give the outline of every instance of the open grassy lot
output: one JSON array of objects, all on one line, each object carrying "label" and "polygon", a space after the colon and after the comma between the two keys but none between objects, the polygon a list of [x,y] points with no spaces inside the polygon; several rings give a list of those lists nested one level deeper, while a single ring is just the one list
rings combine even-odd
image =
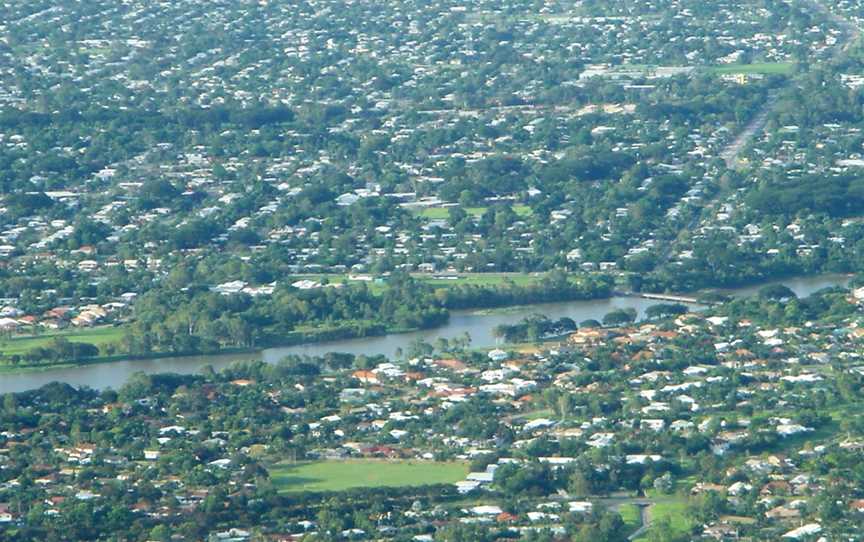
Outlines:
[{"label": "open grassy lot", "polygon": [[[447,219],[449,216],[449,208],[445,207],[431,207],[420,210],[417,214],[423,218],[432,219]],[[511,207],[518,216],[523,217],[530,216],[533,212],[531,208],[525,205],[515,205]],[[467,214],[474,216],[482,216],[486,211],[488,207],[469,207],[464,209]]]},{"label": "open grassy lot", "polygon": [[123,334],[123,327],[97,327],[88,329],[45,333],[37,336],[21,336],[0,340],[0,356],[21,355],[37,347],[49,345],[54,338],[61,337],[71,342],[89,343],[96,346],[119,341]]},{"label": "open grassy lot", "polygon": [[433,286],[442,287],[461,285],[492,286],[496,286],[504,284],[508,280],[518,285],[523,286],[536,282],[541,277],[536,275],[525,273],[464,273],[458,275],[458,278],[435,278],[435,276],[425,275],[415,275],[416,278]]},{"label": "open grassy lot", "polygon": [[717,66],[712,66],[709,70],[714,73],[719,74],[757,74],[780,75],[786,75],[792,72],[795,63],[787,62],[780,62],[778,63],[764,63],[742,64],[733,64]]},{"label": "open grassy lot", "polygon": [[627,504],[621,506],[618,510],[618,512],[627,527],[628,532],[634,532],[642,525],[639,507],[632,504]]},{"label": "open grassy lot", "polygon": [[651,507],[650,512],[651,522],[652,526],[649,530],[649,536],[636,539],[637,542],[647,542],[651,540],[650,535],[650,531],[654,528],[653,526],[665,519],[669,522],[672,532],[678,535],[689,533],[692,526],[691,521],[686,514],[687,504],[686,499],[673,499],[658,501]]},{"label": "open grassy lot", "polygon": [[658,502],[652,507],[651,512],[652,521],[661,521],[664,517],[668,519],[673,530],[677,533],[688,532],[691,526],[691,521],[686,515],[686,511],[687,503],[683,500],[677,500],[673,501],[664,501]]},{"label": "open grassy lot", "polygon": [[468,472],[468,464],[463,462],[445,462],[369,460],[347,460],[343,461],[322,461],[293,464],[280,463],[270,469],[271,477],[281,492],[330,491],[339,491],[361,487],[389,487],[416,486],[446,483],[454,483],[464,478]]}]

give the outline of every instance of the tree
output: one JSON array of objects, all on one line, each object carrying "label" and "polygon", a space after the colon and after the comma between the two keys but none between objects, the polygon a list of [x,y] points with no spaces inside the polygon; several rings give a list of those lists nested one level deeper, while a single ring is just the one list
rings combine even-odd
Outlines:
[{"label": "tree", "polygon": [[18,405],[15,395],[11,393],[6,393],[4,397],[3,405],[5,414],[10,417],[14,416],[17,412]]},{"label": "tree", "polygon": [[336,536],[347,527],[345,516],[336,510],[334,510],[335,503],[328,503],[319,510],[316,518],[320,530],[331,535]]},{"label": "tree", "polygon": [[53,206],[54,201],[43,192],[27,193],[17,193],[9,194],[5,199],[5,205],[7,208],[7,213],[13,217],[29,216],[35,213]]},{"label": "tree", "polygon": [[96,222],[86,218],[82,218],[76,225],[74,230],[68,241],[69,246],[74,249],[86,245],[94,245],[104,240],[110,235],[112,230],[110,226],[102,222]]},{"label": "tree", "polygon": [[414,358],[431,356],[434,352],[434,347],[419,337],[411,341],[408,347],[407,354],[408,358]]},{"label": "tree", "polygon": [[625,309],[617,309],[606,314],[603,318],[603,324],[607,326],[614,326],[628,324],[634,322],[637,316],[636,310],[632,308]]},{"label": "tree", "polygon": [[653,487],[660,492],[664,494],[670,494],[674,491],[675,487],[675,482],[670,472],[666,472],[661,476],[656,478],[653,483]]},{"label": "tree", "polygon": [[468,213],[460,206],[453,206],[448,209],[448,221],[450,226],[455,228],[457,226],[468,218]]},{"label": "tree", "polygon": [[671,525],[670,521],[668,517],[663,517],[653,523],[650,528],[648,538],[649,542],[676,542],[677,539]]},{"label": "tree", "polygon": [[567,417],[572,413],[573,406],[573,402],[572,397],[570,393],[564,392],[559,395],[557,399],[557,409],[562,421],[566,421]]},{"label": "tree", "polygon": [[147,180],[141,187],[139,193],[140,201],[143,208],[147,209],[159,206],[165,204],[171,205],[175,202],[180,193],[170,182],[164,179]]},{"label": "tree", "polygon": [[569,476],[567,488],[568,493],[573,497],[582,498],[589,496],[593,494],[593,485],[590,479],[585,476],[581,470],[577,469]]},{"label": "tree", "polygon": [[792,299],[797,297],[795,293],[789,288],[781,284],[773,284],[761,288],[758,293],[759,297],[765,299],[777,300]]},{"label": "tree", "polygon": [[437,542],[490,542],[497,539],[494,532],[487,527],[475,525],[459,523],[451,523],[437,530],[434,537]]},{"label": "tree", "polygon": [[691,501],[688,510],[688,514],[700,523],[705,523],[717,518],[721,514],[725,512],[726,502],[720,494],[714,491],[708,491]]},{"label": "tree", "polygon": [[168,542],[171,537],[171,532],[169,528],[165,525],[158,525],[152,529],[149,534],[149,539],[156,541],[163,542]]}]

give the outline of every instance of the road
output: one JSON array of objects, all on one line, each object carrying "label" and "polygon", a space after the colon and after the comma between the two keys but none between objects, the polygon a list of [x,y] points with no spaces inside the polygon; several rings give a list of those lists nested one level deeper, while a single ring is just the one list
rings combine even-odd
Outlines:
[{"label": "road", "polygon": [[[761,110],[735,138],[732,142],[725,147],[720,154],[728,169],[736,169],[739,165],[740,154],[753,139],[757,135],[761,133],[775,108],[779,100],[780,91],[776,90],[770,93]],[[695,211],[693,217],[679,230],[675,238],[671,239],[661,251],[657,261],[657,267],[668,263],[674,252],[675,245],[683,233],[692,231],[698,224],[701,218],[701,209],[707,208],[719,198],[722,192],[718,192],[710,199],[706,201],[699,210]]]},{"label": "road", "polygon": [[774,110],[778,102],[778,92],[774,91],[769,96],[761,110],[744,129],[722,152],[720,156],[725,161],[727,169],[736,169],[739,165],[739,159],[741,152],[750,142],[754,137],[762,132],[771,114]]},{"label": "road", "polygon": [[[784,87],[772,91],[759,112],[747,125],[723,150],[720,155],[728,169],[735,169],[740,167],[740,156],[742,152],[757,135],[761,134],[768,120],[780,102],[782,94],[794,88],[796,78],[792,77],[788,79]],[[829,60],[835,62],[841,59],[861,36],[861,29],[851,21],[833,12],[817,0],[801,0],[802,4],[828,18],[843,31],[843,36],[833,48]],[[712,205],[722,196],[724,192],[720,191],[710,199],[705,201],[701,208],[695,212],[693,218],[678,230],[678,234],[663,248],[658,257],[656,268],[668,263],[674,252],[675,245],[682,234],[692,231],[698,224],[701,218],[702,210]]]},{"label": "road", "polygon": [[[734,169],[739,165],[738,160],[741,152],[754,137],[761,133],[772,112],[778,104],[780,91],[774,90],[760,112],[722,153],[721,156],[729,169]],[[802,3],[829,19],[844,32],[843,38],[832,48],[831,61],[838,61],[860,37],[861,30],[851,21],[832,11],[817,0],[802,0]],[[784,89],[792,88],[792,78]]]},{"label": "road", "polygon": [[641,525],[638,529],[628,536],[629,541],[635,540],[647,532],[650,527],[651,522],[650,511],[651,505],[638,505],[640,513]]},{"label": "road", "polygon": [[861,29],[852,21],[832,11],[817,0],[802,0],[803,2],[829,19],[841,28],[845,34],[844,39],[840,46],[834,48],[833,55],[834,60],[840,59],[860,37]]},{"label": "road", "polygon": [[[755,136],[761,133],[771,114],[779,103],[780,89],[772,92],[759,113],[745,128],[724,150],[720,155],[729,169],[735,169],[739,164],[739,157],[741,152]],[[832,49],[831,60],[838,61],[860,37],[860,29],[851,21],[833,12],[817,0],[801,0],[803,4],[827,18],[842,29],[844,35]],[[793,88],[794,79],[790,79],[784,89]]]}]

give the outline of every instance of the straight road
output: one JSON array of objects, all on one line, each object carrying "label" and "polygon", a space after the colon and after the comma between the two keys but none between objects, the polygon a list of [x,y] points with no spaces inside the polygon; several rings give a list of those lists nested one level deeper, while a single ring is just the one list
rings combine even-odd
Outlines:
[{"label": "straight road", "polygon": [[778,100],[778,92],[771,93],[760,111],[745,128],[721,153],[721,158],[725,161],[727,169],[736,169],[739,164],[739,158],[742,151],[753,139],[754,137],[762,132],[769,118],[771,113],[776,107]]},{"label": "straight road", "polygon": [[[790,77],[784,87],[775,90],[771,93],[759,112],[750,122],[724,149],[720,154],[728,169],[737,169],[740,165],[740,155],[756,136],[762,133],[771,115],[781,101],[782,94],[794,88],[796,77]],[[833,48],[828,58],[832,61],[838,61],[847,53],[851,46],[859,40],[861,35],[861,29],[853,22],[834,12],[817,0],[801,0],[802,4],[812,10],[821,14],[830,20],[843,31],[843,35]],[[722,191],[716,194],[713,198],[704,202],[700,209],[696,211],[692,219],[679,230],[677,236],[671,240],[660,252],[656,266],[659,267],[668,263],[674,252],[675,245],[684,233],[691,231],[697,226],[701,218],[702,210],[709,207],[721,197]]]}]

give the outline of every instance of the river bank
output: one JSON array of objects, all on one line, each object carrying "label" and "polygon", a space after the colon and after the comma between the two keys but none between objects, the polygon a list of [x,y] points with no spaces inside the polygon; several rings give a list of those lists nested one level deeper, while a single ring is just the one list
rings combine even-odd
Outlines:
[{"label": "river bank", "polygon": [[319,332],[313,331],[296,331],[281,336],[279,340],[262,347],[225,347],[215,351],[169,352],[154,352],[138,355],[124,354],[90,357],[77,360],[67,360],[50,363],[24,363],[0,365],[0,374],[15,374],[53,369],[110,363],[120,361],[130,361],[153,360],[165,358],[189,358],[202,356],[249,355],[257,355],[267,348],[282,348],[313,343],[319,343],[413,332],[420,328],[404,329],[394,329],[381,326],[359,327],[350,325],[348,326],[328,328]]},{"label": "river bank", "polygon": [[[541,314],[553,319],[568,317],[578,322],[590,319],[599,320],[611,310],[633,308],[641,319],[649,306],[657,304],[656,300],[628,297],[612,297],[604,299],[551,303],[496,309],[452,311],[450,318],[444,325],[431,329],[292,345],[248,351],[185,356],[167,355],[156,358],[132,359],[126,356],[116,361],[69,366],[39,367],[30,372],[0,373],[0,393],[17,392],[40,387],[55,380],[78,386],[89,386],[94,388],[119,387],[138,371],[150,374],[169,372],[189,374],[198,372],[202,367],[209,365],[218,370],[238,361],[262,360],[273,364],[288,355],[321,356],[329,352],[342,352],[354,354],[395,356],[397,350],[407,351],[415,341],[434,343],[437,338],[451,339],[464,337],[466,333],[471,336],[471,348],[491,348],[502,344],[492,331],[497,325],[512,325],[533,314]],[[747,296],[767,285],[779,283],[786,285],[802,298],[825,287],[848,284],[851,277],[847,275],[824,275],[817,277],[803,277],[773,281],[724,293],[736,296]]]},{"label": "river bank", "polygon": [[72,361],[62,361],[54,363],[34,364],[10,364],[0,365],[0,376],[30,373],[55,369],[61,369],[81,367],[89,365],[95,365],[125,361],[138,361],[155,360],[165,358],[178,358],[215,355],[235,355],[248,354],[253,356],[261,352],[261,348],[225,348],[215,352],[152,352],[147,354],[137,355],[121,354],[109,356],[101,356]]}]

